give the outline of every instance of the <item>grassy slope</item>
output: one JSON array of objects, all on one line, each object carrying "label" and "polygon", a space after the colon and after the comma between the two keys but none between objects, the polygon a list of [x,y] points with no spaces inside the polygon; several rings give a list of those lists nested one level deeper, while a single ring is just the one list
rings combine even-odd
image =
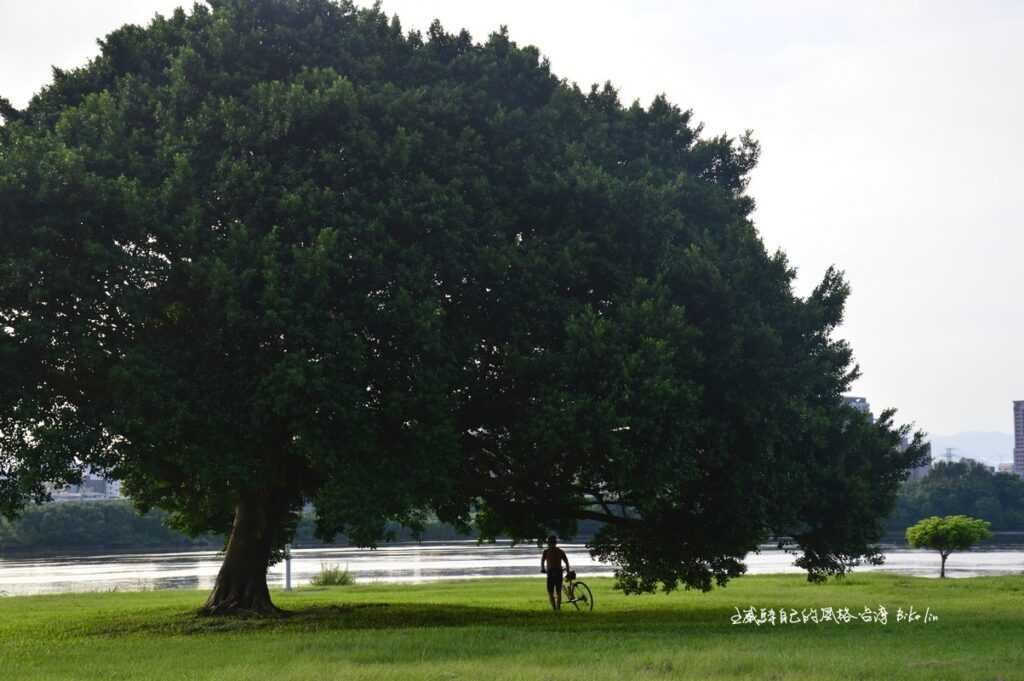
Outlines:
[{"label": "grassy slope", "polygon": [[[628,597],[612,590],[610,580],[586,580],[594,587],[597,606],[592,614],[546,611],[541,579],[489,580],[409,586],[388,585],[311,589],[275,594],[277,604],[297,613],[282,620],[227,620],[195,617],[192,612],[202,599],[195,591],[66,595],[0,599],[0,677],[14,681],[44,679],[217,679],[325,680],[330,679],[663,679],[1024,679],[1024,576],[945,581],[866,574],[823,586],[808,585],[800,576],[748,576],[714,592]],[[803,608],[846,607],[856,611],[883,603],[893,616],[898,607],[931,608],[940,620],[929,623],[794,625],[756,628],[729,624],[734,606]]]}]

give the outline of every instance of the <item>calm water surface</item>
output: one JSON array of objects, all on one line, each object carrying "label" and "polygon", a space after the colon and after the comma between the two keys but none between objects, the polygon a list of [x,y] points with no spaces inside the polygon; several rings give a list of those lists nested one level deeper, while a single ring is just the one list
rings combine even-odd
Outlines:
[{"label": "calm water surface", "polygon": [[[481,546],[473,541],[398,543],[371,550],[352,548],[294,549],[292,561],[292,585],[306,585],[325,563],[348,568],[358,582],[427,582],[439,580],[496,577],[539,576],[539,550],[532,546],[512,546],[507,542]],[[206,589],[212,586],[222,558],[216,551],[26,557],[0,557],[0,597],[44,593],[179,588]],[[1017,535],[1009,539],[1001,538],[976,551],[952,555],[947,562],[948,577],[1024,574],[1024,536]],[[938,554],[891,545],[886,550],[886,565],[879,567],[861,567],[858,571],[881,571],[917,576],[937,577],[939,562]],[[772,549],[747,556],[748,574],[801,573],[793,564],[794,556]],[[613,568],[592,560],[582,544],[563,544],[571,563],[580,575],[610,575]],[[271,588],[284,586],[284,563],[273,566],[268,576]]]}]

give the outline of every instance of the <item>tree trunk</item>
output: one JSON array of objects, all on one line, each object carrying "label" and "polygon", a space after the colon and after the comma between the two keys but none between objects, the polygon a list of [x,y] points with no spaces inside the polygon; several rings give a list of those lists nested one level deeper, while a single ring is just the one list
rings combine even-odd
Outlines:
[{"label": "tree trunk", "polygon": [[941,554],[940,578],[945,578],[945,566],[948,554]]},{"label": "tree trunk", "polygon": [[224,559],[213,590],[210,594],[202,610],[203,614],[214,615],[247,614],[277,614],[281,612],[272,603],[267,584],[266,576],[277,528],[275,524],[277,520],[270,511],[270,505],[251,497],[243,497],[236,507],[235,516]]}]

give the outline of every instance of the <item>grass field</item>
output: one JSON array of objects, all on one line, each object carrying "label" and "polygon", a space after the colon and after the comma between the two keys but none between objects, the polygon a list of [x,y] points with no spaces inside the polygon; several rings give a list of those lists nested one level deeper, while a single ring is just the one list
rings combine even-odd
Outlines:
[{"label": "grass field", "polygon": [[[199,618],[194,613],[203,596],[195,590],[0,598],[0,678],[10,681],[195,679],[238,680],[429,679],[439,681],[502,679],[762,679],[766,680],[959,679],[974,681],[1024,679],[1024,576],[942,580],[877,575],[856,576],[822,586],[810,585],[801,576],[750,576],[710,593],[684,592],[627,597],[613,590],[610,579],[590,579],[597,605],[593,613],[551,612],[544,599],[542,579],[511,579],[438,583],[418,586],[372,585],[308,589],[274,595],[276,603],[294,614],[280,620]],[[848,623],[732,625],[735,608],[848,609],[856,613],[881,605],[889,611],[888,625],[857,620]],[[938,614],[938,621],[896,622],[898,608]]]}]

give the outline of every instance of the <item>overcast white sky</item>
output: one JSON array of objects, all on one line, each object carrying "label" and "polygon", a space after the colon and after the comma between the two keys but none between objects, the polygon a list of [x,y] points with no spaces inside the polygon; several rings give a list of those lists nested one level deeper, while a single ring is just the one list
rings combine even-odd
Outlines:
[{"label": "overcast white sky", "polygon": [[[469,0],[385,0],[384,10],[401,16],[404,27],[425,29],[435,16],[450,30],[466,27],[478,41],[504,23],[515,41],[538,45],[558,74],[582,85],[611,80],[627,102],[638,97],[645,104],[660,91],[705,122],[708,133],[754,131],[764,150],[750,190],[759,205],[754,218],[768,246],[785,250],[800,273],[798,291],[807,293],[830,263],[845,269],[854,289],[842,334],[850,340],[865,375],[855,387],[876,410],[895,405],[901,419],[934,433],[980,430],[1012,431],[1012,399],[1024,399],[1024,250],[1022,170],[1024,155],[1024,3],[1013,0],[812,2],[808,1],[671,1],[519,0],[512,2]],[[0,0],[0,93],[20,107],[50,78],[50,65],[79,66],[98,51],[94,40],[123,23],[146,23],[155,12],[169,13],[181,0]]]}]

